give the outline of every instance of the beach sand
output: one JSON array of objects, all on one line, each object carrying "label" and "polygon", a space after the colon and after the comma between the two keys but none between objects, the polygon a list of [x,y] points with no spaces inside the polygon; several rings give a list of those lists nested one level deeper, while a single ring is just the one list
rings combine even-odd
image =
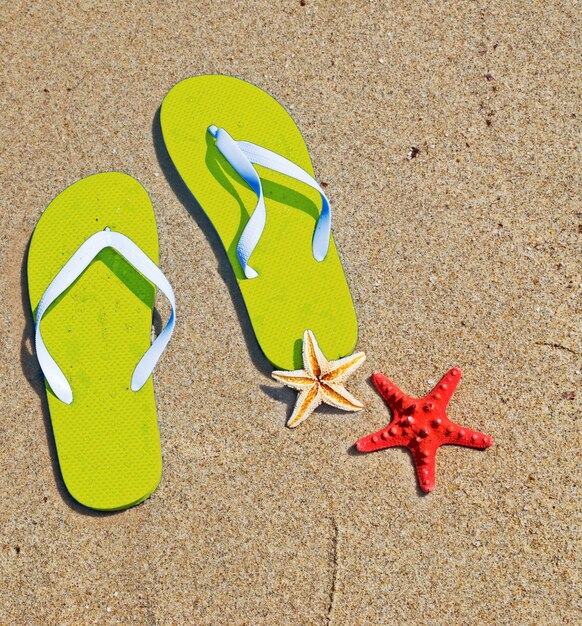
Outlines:
[{"label": "beach sand", "polygon": [[[2,163],[0,230],[2,359],[0,363],[0,624],[432,624],[572,624],[579,622],[575,525],[581,520],[576,502],[580,355],[580,268],[576,258],[580,229],[580,53],[575,6],[559,2],[269,2],[3,2]],[[68,185],[88,174],[117,169],[138,178],[152,196],[158,222],[162,268],[178,295],[177,333],[154,374],[164,463],[162,484],[149,500],[132,510],[106,515],[84,509],[67,494],[59,472],[42,378],[32,348],[25,254],[32,231],[46,205]],[[349,389],[368,406],[356,415],[321,408],[295,431],[284,428],[296,395],[270,378],[271,368],[257,346],[227,259],[211,227],[172,167],[161,138],[157,111],[166,92],[180,79],[206,73],[231,74],[271,92],[292,114],[308,144],[318,179],[324,182],[334,211],[334,234],[359,316],[359,348],[368,360],[349,382]],[[463,369],[463,379],[448,407],[450,419],[494,437],[495,445],[486,452],[451,446],[439,450],[436,491],[421,495],[408,451],[399,448],[361,456],[351,449],[357,439],[384,426],[391,415],[369,382],[371,371],[381,370],[410,395],[423,395],[453,365]]]}]

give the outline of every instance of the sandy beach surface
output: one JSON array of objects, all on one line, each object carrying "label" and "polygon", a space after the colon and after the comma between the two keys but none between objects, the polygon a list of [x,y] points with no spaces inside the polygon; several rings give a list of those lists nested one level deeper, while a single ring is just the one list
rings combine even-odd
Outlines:
[{"label": "sandy beach surface", "polygon": [[[579,12],[571,2],[372,2],[352,1],[32,2],[2,0],[2,175],[0,211],[0,338],[0,624],[102,624],[355,625],[580,624],[578,504],[581,343],[580,338],[580,79]],[[159,489],[142,506],[112,515],[90,512],[69,497],[59,472],[42,377],[33,350],[26,280],[26,251],[32,231],[46,205],[67,186],[87,174],[117,169],[138,178],[152,196],[159,228],[161,265],[177,293],[179,320],[174,339],[154,374],[165,472]],[[333,231],[356,306],[365,363],[348,384],[367,409],[355,415],[322,408],[295,430],[284,428],[296,395],[270,378],[271,367],[259,351],[226,257],[206,218],[174,170],[160,135],[158,109],[165,94],[180,79],[212,72],[245,78],[273,95],[292,113],[308,144],[318,179],[324,182],[334,211]],[[449,405],[450,419],[494,437],[495,445],[486,451],[448,446],[438,451],[437,488],[430,496],[420,493],[409,453],[401,448],[360,456],[351,449],[357,439],[384,426],[391,416],[368,378],[379,369],[411,395],[423,395],[453,365],[463,369],[463,379]]]}]

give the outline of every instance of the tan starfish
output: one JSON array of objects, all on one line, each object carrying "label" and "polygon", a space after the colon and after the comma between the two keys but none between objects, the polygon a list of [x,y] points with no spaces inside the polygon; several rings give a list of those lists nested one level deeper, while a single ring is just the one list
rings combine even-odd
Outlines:
[{"label": "tan starfish", "polygon": [[320,404],[325,403],[346,411],[359,411],[365,406],[346,390],[343,383],[365,360],[365,354],[361,352],[333,361],[328,361],[323,354],[312,331],[306,330],[304,334],[302,349],[304,369],[292,371],[273,371],[271,376],[282,383],[299,391],[294,410],[287,423],[288,428],[293,428],[297,426],[311,414]]}]

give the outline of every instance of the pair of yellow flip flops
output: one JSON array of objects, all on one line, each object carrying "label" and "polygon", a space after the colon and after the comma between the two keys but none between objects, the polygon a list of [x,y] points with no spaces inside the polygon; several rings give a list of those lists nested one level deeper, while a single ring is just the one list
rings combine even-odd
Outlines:
[{"label": "pair of yellow flip flops", "polygon": [[[81,180],[64,190],[45,210],[31,240],[28,262],[29,294],[36,325],[36,349],[46,380],[48,401],[60,467],[67,489],[76,500],[91,508],[105,510],[123,509],[143,501],[156,489],[161,477],[161,452],[151,371],[171,336],[174,323],[174,297],[170,285],[158,268],[158,237],[153,207],[145,189],[126,173],[100,173]],[[307,329],[313,331],[326,358],[338,359],[352,353],[357,339],[357,320],[345,276],[329,230],[329,206],[322,189],[316,184],[306,144],[290,116],[271,96],[244,81],[224,76],[203,76],[182,81],[169,92],[161,107],[161,126],[166,147],[180,175],[214,225],[232,265],[258,341],[267,358],[279,369],[292,370],[302,367],[302,339]],[[166,292],[172,306],[172,315],[165,329],[152,344],[150,337],[156,287]]]}]

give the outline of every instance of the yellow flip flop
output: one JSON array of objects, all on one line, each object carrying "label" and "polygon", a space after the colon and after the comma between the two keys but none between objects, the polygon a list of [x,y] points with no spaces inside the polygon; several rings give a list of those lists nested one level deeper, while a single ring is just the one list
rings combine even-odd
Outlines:
[{"label": "yellow flip flop", "polygon": [[166,147],[180,175],[213,224],[224,246],[240,287],[257,340],[267,358],[280,370],[294,370],[302,365],[302,340],[306,330],[312,331],[328,359],[338,359],[352,353],[357,340],[357,320],[348,286],[330,230],[331,214],[327,197],[315,179],[307,148],[299,130],[284,108],[275,100],[257,87],[236,78],[224,76],[200,76],[181,81],[167,94],[161,107],[160,121]]},{"label": "yellow flip flop", "polygon": [[[147,193],[137,181],[124,174],[112,172],[93,175],[74,183],[53,200],[44,212],[35,229],[28,254],[28,277],[30,301],[35,321],[35,342],[37,355],[45,378],[48,402],[60,468],[68,491],[78,502],[93,509],[114,510],[130,507],[149,497],[161,480],[162,464],[156,407],[151,372],[172,334],[175,322],[175,302],[171,286],[158,268],[158,240],[154,211]],[[165,293],[172,307],[170,320],[155,341],[151,343],[152,316],[156,287]]]}]

